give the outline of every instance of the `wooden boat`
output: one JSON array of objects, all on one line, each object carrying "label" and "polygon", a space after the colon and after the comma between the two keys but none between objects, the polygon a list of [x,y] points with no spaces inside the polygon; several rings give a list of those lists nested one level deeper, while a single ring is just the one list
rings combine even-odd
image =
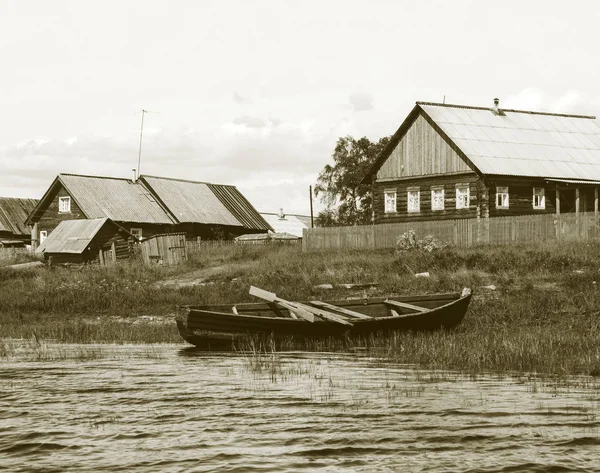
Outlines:
[{"label": "wooden boat", "polygon": [[394,331],[451,329],[457,326],[464,317],[471,299],[471,291],[465,287],[462,294],[458,293],[342,300],[326,302],[320,301],[296,302],[284,300],[269,292],[256,288],[251,288],[250,293],[266,300],[262,303],[243,303],[234,305],[182,306],[176,319],[179,332],[187,342],[202,348],[223,348],[244,337],[259,335],[270,335],[288,337],[296,339],[316,339],[326,337],[355,336]]}]

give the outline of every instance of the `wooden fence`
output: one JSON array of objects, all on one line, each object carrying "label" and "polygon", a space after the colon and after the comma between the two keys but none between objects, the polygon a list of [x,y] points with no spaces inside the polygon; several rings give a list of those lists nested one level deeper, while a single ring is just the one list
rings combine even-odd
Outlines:
[{"label": "wooden fence", "polygon": [[536,242],[552,240],[586,240],[600,237],[599,218],[592,212],[576,214],[562,214],[558,217],[552,214],[500,217],[485,219],[462,219],[400,223],[347,227],[321,227],[304,230],[302,245],[304,251],[330,249],[394,248],[399,236],[409,231],[414,231],[418,240],[430,235],[440,242],[459,247],[468,247],[484,244],[507,244]]},{"label": "wooden fence", "polygon": [[28,255],[32,254],[32,251],[26,248],[1,247],[0,248],[0,261],[4,261],[11,260],[18,258],[18,256],[23,255]]}]

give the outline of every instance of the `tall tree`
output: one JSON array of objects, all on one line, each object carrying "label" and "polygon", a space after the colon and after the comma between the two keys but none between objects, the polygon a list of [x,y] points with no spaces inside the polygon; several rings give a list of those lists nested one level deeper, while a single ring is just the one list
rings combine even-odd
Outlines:
[{"label": "tall tree", "polygon": [[319,174],[314,191],[315,196],[320,196],[321,201],[327,205],[327,209],[319,213],[316,220],[317,226],[354,225],[371,224],[372,208],[372,200],[371,189],[369,185],[361,184],[361,181],[382,150],[389,143],[389,137],[384,137],[375,143],[364,137],[357,139],[350,136],[338,138],[333,154],[333,165],[327,164]]}]

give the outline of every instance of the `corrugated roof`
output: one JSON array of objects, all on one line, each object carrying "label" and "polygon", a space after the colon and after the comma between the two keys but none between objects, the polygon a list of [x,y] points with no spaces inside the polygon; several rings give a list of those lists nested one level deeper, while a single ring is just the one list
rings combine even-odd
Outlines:
[{"label": "corrugated roof", "polygon": [[221,185],[177,179],[142,175],[141,179],[180,223],[198,223],[237,226],[255,230],[270,230],[269,226],[260,215],[241,193],[234,186],[226,185]]},{"label": "corrugated roof", "polygon": [[233,186],[219,185],[209,184],[209,187],[220,200],[245,228],[261,230],[273,230],[270,226],[261,216],[258,212],[242,194]]},{"label": "corrugated roof", "polygon": [[83,219],[62,221],[47,237],[36,250],[37,253],[60,253],[81,254],[88,247],[92,240],[109,219],[107,218],[99,218],[95,219]]},{"label": "corrugated roof", "polygon": [[31,232],[30,228],[25,224],[28,214],[34,209],[38,203],[38,199],[8,198],[0,198],[0,231],[10,232],[11,233],[17,235],[29,236]]},{"label": "corrugated roof", "polygon": [[298,237],[303,237],[303,229],[308,227],[297,215],[285,214],[282,219],[278,213],[261,213],[261,215],[269,225],[273,228],[275,232],[292,234]]},{"label": "corrugated roof", "polygon": [[129,179],[65,174],[60,174],[59,179],[89,219],[107,217],[114,221],[142,223],[173,224],[173,220],[144,186],[138,181],[134,183]]},{"label": "corrugated roof", "polygon": [[499,115],[486,108],[417,102],[417,104],[461,150],[482,174],[487,174],[589,180],[600,180],[600,126],[593,116],[555,114],[507,109],[500,109],[504,113]]},{"label": "corrugated roof", "polygon": [[199,223],[240,226],[241,224],[217,197],[207,183],[148,176],[143,175],[142,180],[148,184],[152,190],[180,223]]}]

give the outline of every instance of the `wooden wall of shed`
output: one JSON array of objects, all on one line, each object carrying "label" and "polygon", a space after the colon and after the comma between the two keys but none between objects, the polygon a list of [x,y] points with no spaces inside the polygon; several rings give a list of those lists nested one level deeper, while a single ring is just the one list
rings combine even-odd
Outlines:
[{"label": "wooden wall of shed", "polygon": [[429,123],[425,117],[419,115],[379,170],[377,174],[377,180],[402,178],[414,176],[439,175],[439,174],[473,172],[469,166]]},{"label": "wooden wall of shed", "polygon": [[[475,173],[470,174],[438,176],[414,179],[380,182],[375,183],[373,206],[374,204],[374,223],[390,223],[442,219],[473,218],[477,217],[477,203],[486,203],[478,198],[482,194],[483,183]],[[470,205],[468,209],[456,209],[456,184],[469,184],[470,194]],[[414,188],[419,187],[420,193],[420,212],[409,213],[407,206],[407,196],[408,188]],[[431,187],[444,186],[444,210],[431,210]],[[385,213],[384,200],[384,191],[396,189],[396,213]]]},{"label": "wooden wall of shed", "polygon": [[60,185],[47,208],[43,210],[43,214],[40,219],[38,225],[38,231],[47,231],[49,235],[53,229],[57,227],[60,222],[66,220],[81,219],[85,219],[86,217],[71,197],[71,212],[59,213],[59,197],[70,197],[70,194]]}]

